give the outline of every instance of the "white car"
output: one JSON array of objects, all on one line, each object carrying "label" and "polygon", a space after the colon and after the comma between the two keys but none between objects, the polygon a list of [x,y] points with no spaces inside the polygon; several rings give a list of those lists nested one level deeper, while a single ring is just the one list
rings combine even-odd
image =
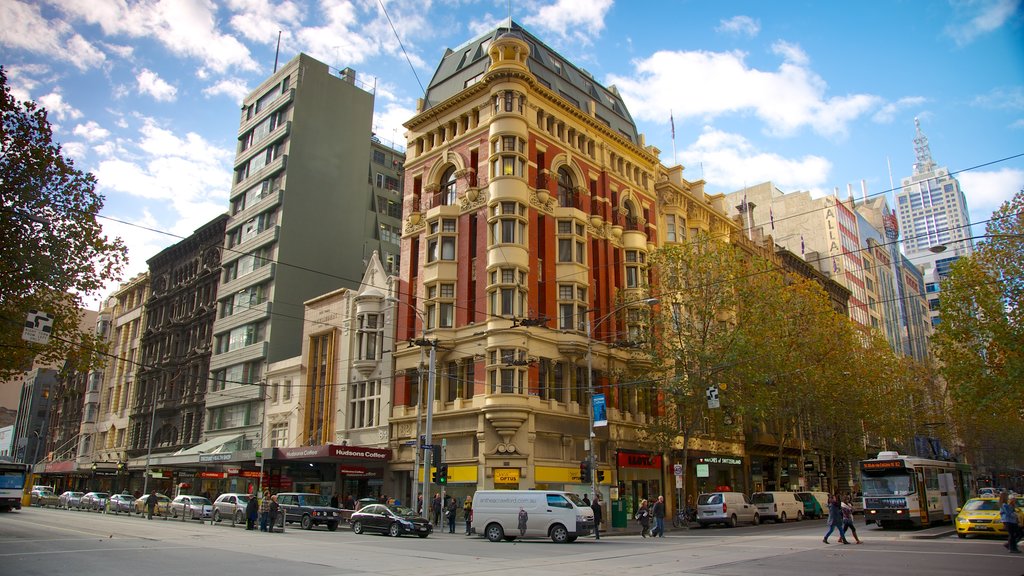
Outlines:
[{"label": "white car", "polygon": [[202,496],[186,495],[179,495],[171,501],[168,507],[169,514],[174,518],[208,519],[212,517],[213,506],[209,499]]}]

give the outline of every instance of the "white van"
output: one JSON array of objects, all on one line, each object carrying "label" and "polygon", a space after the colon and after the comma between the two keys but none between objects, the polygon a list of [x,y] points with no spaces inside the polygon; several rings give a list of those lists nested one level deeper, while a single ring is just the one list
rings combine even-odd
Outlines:
[{"label": "white van", "polygon": [[786,522],[793,519],[802,520],[804,515],[804,503],[797,498],[795,493],[782,491],[771,491],[767,492],[756,492],[751,495],[751,501],[758,509],[761,521],[771,520],[775,522]]},{"label": "white van", "polygon": [[730,527],[734,527],[741,522],[750,523],[756,526],[760,521],[758,508],[750,502],[746,495],[742,493],[729,491],[700,494],[697,501],[697,520],[700,527],[704,528],[712,524],[724,524]]},{"label": "white van", "polygon": [[[594,511],[575,494],[561,491],[527,490],[480,490],[473,495],[473,522],[492,543],[503,539],[511,541],[519,537],[536,538],[551,538],[555,543],[574,542],[578,537],[591,534],[594,528]],[[519,510],[525,511],[527,518],[525,532],[519,529]]]}]

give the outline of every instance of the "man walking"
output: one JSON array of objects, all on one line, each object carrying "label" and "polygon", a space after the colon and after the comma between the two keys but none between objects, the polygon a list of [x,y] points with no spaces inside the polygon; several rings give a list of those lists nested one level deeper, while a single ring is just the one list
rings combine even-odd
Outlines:
[{"label": "man walking", "polygon": [[433,524],[436,529],[440,526],[440,521],[443,505],[440,493],[434,495],[431,506],[431,510],[433,518]]},{"label": "man walking", "polygon": [[151,520],[158,500],[155,489],[147,498],[145,502],[147,511],[147,519]]},{"label": "man walking", "polygon": [[602,520],[602,509],[600,497],[600,494],[595,494],[595,497],[591,505],[594,515],[594,527],[595,539],[600,539],[600,527]]},{"label": "man walking", "polygon": [[664,495],[658,497],[658,499],[653,507],[653,514],[655,521],[655,530],[651,533],[652,537],[656,536],[660,537],[664,537],[665,502],[664,499]]}]

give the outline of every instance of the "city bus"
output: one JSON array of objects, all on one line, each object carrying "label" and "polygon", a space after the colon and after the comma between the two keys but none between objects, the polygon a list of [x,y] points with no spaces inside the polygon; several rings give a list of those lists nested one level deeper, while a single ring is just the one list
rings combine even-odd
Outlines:
[{"label": "city bus", "polygon": [[896,452],[880,452],[877,458],[861,461],[860,465],[865,521],[886,528],[902,525],[922,527],[951,521],[968,498],[972,483],[970,467],[961,463],[902,455]]},{"label": "city bus", "polygon": [[29,466],[23,463],[0,462],[0,511],[4,512],[21,508]]}]

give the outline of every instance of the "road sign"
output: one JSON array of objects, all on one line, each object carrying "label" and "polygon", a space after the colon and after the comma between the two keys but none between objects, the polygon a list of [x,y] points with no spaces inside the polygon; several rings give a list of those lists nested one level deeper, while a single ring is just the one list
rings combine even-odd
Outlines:
[{"label": "road sign", "polygon": [[423,444],[421,447],[422,449],[427,450],[432,450],[434,449],[434,445],[432,444]]},{"label": "road sign", "polygon": [[711,385],[706,390],[706,396],[709,408],[714,409],[720,408],[720,403],[717,386]]},{"label": "road sign", "polygon": [[22,335],[22,339],[31,342],[44,345],[48,343],[53,326],[53,317],[45,312],[29,310]]},{"label": "road sign", "polygon": [[675,464],[673,468],[674,474],[676,476],[682,476],[683,472],[683,466],[680,464]]}]

